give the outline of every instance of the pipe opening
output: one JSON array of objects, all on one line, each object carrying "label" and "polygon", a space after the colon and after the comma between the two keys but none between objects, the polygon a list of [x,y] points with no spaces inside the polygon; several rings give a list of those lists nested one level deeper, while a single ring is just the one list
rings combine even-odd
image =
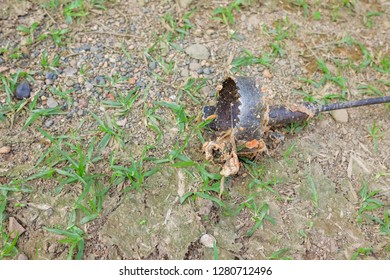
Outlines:
[{"label": "pipe opening", "polygon": [[230,128],[235,128],[238,121],[239,111],[240,113],[239,107],[241,104],[239,100],[239,96],[238,89],[236,83],[233,78],[228,78],[223,82],[222,87],[219,93],[218,103],[216,108],[217,120],[216,118],[217,125],[218,130],[223,131],[227,130]]}]

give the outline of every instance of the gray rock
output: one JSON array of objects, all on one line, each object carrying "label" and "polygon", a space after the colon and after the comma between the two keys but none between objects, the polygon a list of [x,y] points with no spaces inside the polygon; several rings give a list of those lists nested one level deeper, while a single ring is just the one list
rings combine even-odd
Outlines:
[{"label": "gray rock", "polygon": [[45,126],[45,127],[49,128],[50,127],[54,124],[54,121],[51,119],[47,119],[49,120],[46,120],[44,124]]},{"label": "gray rock", "polygon": [[154,61],[153,61],[149,63],[149,69],[153,70],[157,68],[157,63]]},{"label": "gray rock", "polygon": [[84,114],[84,110],[80,109],[77,111],[77,115],[79,116],[83,116]]},{"label": "gray rock", "polygon": [[186,48],[185,51],[190,57],[201,60],[206,60],[208,59],[210,55],[209,51],[204,45],[198,44],[193,44]]},{"label": "gray rock", "polygon": [[86,82],[84,85],[86,90],[92,90],[93,88],[93,84],[89,82]]},{"label": "gray rock", "polygon": [[199,63],[195,62],[191,62],[189,65],[189,69],[192,71],[196,71],[200,69],[201,67],[201,66]]},{"label": "gray rock", "polygon": [[31,93],[31,89],[29,83],[27,81],[23,81],[17,86],[16,90],[15,95],[17,99],[22,100],[20,99],[25,99],[29,98]]},{"label": "gray rock", "polygon": [[47,100],[47,106],[50,108],[54,108],[58,106],[58,102],[52,97],[49,97]]},{"label": "gray rock", "polygon": [[136,85],[137,87],[141,88],[145,88],[146,87],[146,83],[140,80],[137,80]]},{"label": "gray rock", "polygon": [[51,72],[47,72],[49,73],[46,73],[45,78],[49,80],[56,80],[58,76],[57,75],[57,74]]},{"label": "gray rock", "polygon": [[83,48],[84,51],[90,51],[91,50],[91,46],[88,44],[84,44],[82,48]]},{"label": "gray rock", "polygon": [[65,68],[63,72],[65,76],[69,76],[67,77],[73,76],[77,73],[77,69],[72,67],[69,67]]},{"label": "gray rock", "polygon": [[212,69],[208,68],[204,68],[203,71],[204,74],[208,75],[212,73],[213,72]]},{"label": "gray rock", "polygon": [[1,57],[0,60],[0,64],[3,64],[5,62]]},{"label": "gray rock", "polygon": [[343,123],[349,122],[348,121],[348,113],[346,109],[339,109],[341,110],[337,110],[333,111],[330,113],[333,118],[336,122]]},{"label": "gray rock", "polygon": [[189,75],[189,70],[185,68],[181,70],[180,75],[183,77],[188,77]]},{"label": "gray rock", "polygon": [[97,76],[95,79],[96,84],[100,85],[104,85],[105,84],[105,80],[103,76]]}]

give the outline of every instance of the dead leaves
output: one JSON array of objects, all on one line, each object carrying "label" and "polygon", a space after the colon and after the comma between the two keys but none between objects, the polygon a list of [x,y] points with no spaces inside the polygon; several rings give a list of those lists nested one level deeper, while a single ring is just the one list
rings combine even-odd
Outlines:
[{"label": "dead leaves", "polygon": [[239,156],[243,157],[252,158],[256,157],[259,154],[267,150],[266,143],[262,140],[253,139],[253,140],[242,143],[240,141],[240,149],[241,150],[237,151],[237,145],[236,140],[231,130],[228,130],[214,141],[204,142],[202,149],[205,154],[206,160],[212,161],[222,165],[220,173],[223,177],[227,177],[235,175],[239,172],[241,165],[239,160]]},{"label": "dead leaves", "polygon": [[230,157],[225,163],[223,166],[221,171],[220,174],[225,177],[228,177],[232,175],[236,175],[238,172],[240,168],[240,163],[237,155],[236,152],[232,151],[230,155]]}]

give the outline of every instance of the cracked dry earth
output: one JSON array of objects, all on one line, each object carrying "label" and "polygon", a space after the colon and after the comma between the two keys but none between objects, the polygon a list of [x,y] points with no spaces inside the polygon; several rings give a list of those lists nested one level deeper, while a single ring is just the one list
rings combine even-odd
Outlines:
[{"label": "cracked dry earth", "polygon": [[[0,47],[8,50],[0,53],[1,76],[10,77],[19,69],[31,75],[32,96],[25,108],[14,114],[7,114],[0,123],[0,183],[4,187],[44,170],[48,161],[39,159],[54,145],[41,131],[53,136],[64,135],[87,151],[93,137],[99,142],[104,136],[93,113],[103,119],[109,117],[116,125],[124,145],[109,145],[93,152],[102,159],[88,167],[89,174],[103,174],[99,180],[108,190],[103,198],[102,209],[94,220],[81,224],[84,213],[77,209],[74,223],[85,232],[84,259],[213,259],[214,253],[212,239],[218,247],[218,259],[257,259],[280,258],[305,259],[350,259],[354,257],[368,259],[390,259],[390,235],[383,232],[385,216],[390,204],[390,109],[385,106],[362,107],[334,114],[324,113],[299,130],[280,129],[286,138],[275,150],[257,159],[257,168],[261,174],[260,182],[252,184],[253,174],[243,166],[237,175],[226,178],[222,206],[207,197],[191,197],[184,201],[179,200],[186,192],[196,192],[202,190],[203,180],[195,168],[175,168],[170,162],[161,164],[157,172],[145,178],[141,190],[124,191],[131,183],[113,184],[110,156],[114,150],[118,162],[128,166],[145,154],[150,158],[163,159],[184,142],[189,130],[196,125],[202,106],[214,102],[217,84],[233,73],[234,59],[244,55],[244,49],[257,57],[269,53],[269,65],[255,64],[242,67],[235,74],[261,77],[267,85],[268,99],[274,104],[302,102],[307,92],[318,101],[328,94],[336,95],[342,90],[335,82],[327,81],[317,86],[307,80],[320,81],[325,75],[316,61],[323,60],[331,75],[343,77],[345,98],[353,101],[366,96],[361,93],[369,85],[389,95],[389,72],[376,70],[382,59],[389,61],[390,5],[388,1],[347,1],[351,5],[342,5],[340,1],[310,1],[307,10],[292,1],[249,1],[233,12],[235,23],[227,25],[213,18],[213,11],[220,6],[227,6],[230,1],[149,1],[145,0],[105,1],[105,10],[89,7],[89,14],[66,23],[63,11],[67,1],[54,9],[44,8],[42,4],[50,1],[0,1]],[[55,192],[60,182],[56,176],[31,180],[22,185],[31,192],[9,191],[2,221],[6,233],[15,228],[9,221],[18,221],[20,235],[14,259],[66,259],[70,245],[57,242],[64,237],[50,232],[44,228],[66,228],[69,224],[69,215],[82,191],[81,183],[65,184],[60,192]],[[374,220],[365,215],[359,223],[358,214],[363,202],[359,192],[365,181],[369,191],[378,190],[374,198],[382,202],[382,207],[363,213],[378,218]],[[67,30],[60,45],[56,45],[50,36],[29,44],[25,33],[18,31],[17,26],[30,26],[35,22],[39,23],[34,32],[35,39],[49,30]],[[118,114],[118,108],[107,107],[104,101],[117,99],[120,93],[128,92],[137,87],[141,94],[125,114]],[[251,196],[257,206],[268,204],[267,214],[273,222],[266,220],[251,236],[245,235],[256,223],[256,212],[249,207],[236,211]],[[201,142],[193,134],[182,154],[199,164],[205,163]],[[177,124],[176,115],[169,108],[157,105],[162,101],[181,104],[189,120],[182,131]],[[28,107],[37,94],[36,109],[58,108],[60,113],[41,116],[25,126],[32,112]],[[183,17],[192,10],[189,20],[191,25],[182,36],[171,28],[169,17],[180,27],[184,27]],[[198,91],[191,91],[197,102],[182,90],[191,77],[200,85]],[[50,61],[59,55],[59,65],[51,68],[42,67],[42,57],[45,50]],[[289,33],[280,41],[282,53],[275,53],[272,45],[280,31]],[[147,110],[153,110],[161,135],[151,128]],[[367,57],[365,50],[372,56],[369,65],[357,70],[349,65],[362,65]],[[377,142],[370,136],[369,129],[374,123],[379,130]],[[7,106],[7,98],[3,84],[0,90],[0,105]],[[210,163],[206,166],[209,172],[218,174],[220,166]],[[54,93],[53,87],[68,93],[68,99]],[[145,171],[156,166],[154,162],[144,161]],[[207,191],[208,196],[218,199],[218,191]],[[367,18],[367,13],[377,11],[380,16]],[[370,248],[367,254],[360,253],[359,248]],[[313,18],[314,12],[320,12],[321,18]],[[62,168],[64,163],[60,162],[54,168]],[[155,147],[146,150],[147,144]],[[12,50],[20,55],[12,56]]]}]

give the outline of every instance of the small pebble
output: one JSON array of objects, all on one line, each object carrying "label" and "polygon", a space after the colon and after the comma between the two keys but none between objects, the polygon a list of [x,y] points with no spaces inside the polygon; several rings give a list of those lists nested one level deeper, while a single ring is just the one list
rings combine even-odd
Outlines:
[{"label": "small pebble", "polygon": [[193,44],[186,48],[185,51],[190,57],[201,60],[206,60],[209,58],[210,54],[208,49],[204,45],[198,44]]},{"label": "small pebble", "polygon": [[271,79],[273,76],[271,72],[267,69],[266,68],[263,72],[263,76],[266,78]]},{"label": "small pebble", "polygon": [[9,146],[4,146],[0,148],[0,154],[7,154],[11,151],[11,147]]},{"label": "small pebble", "polygon": [[93,84],[89,82],[86,82],[84,85],[86,90],[92,90],[93,88]]},{"label": "small pebble", "polygon": [[49,119],[45,121],[44,125],[48,128],[52,126],[54,122],[52,119]]},{"label": "small pebble", "polygon": [[82,48],[83,48],[84,51],[90,51],[91,50],[91,46],[88,44],[84,44]]},{"label": "small pebble", "polygon": [[9,219],[8,230],[10,233],[11,238],[15,238],[18,234],[19,236],[22,234],[26,231],[24,227],[13,217],[10,217]]},{"label": "small pebble", "polygon": [[77,69],[72,67],[69,67],[65,68],[63,72],[65,76],[73,76],[77,73]]},{"label": "small pebble", "polygon": [[64,83],[69,87],[72,87],[74,85],[74,81],[70,80],[68,80]]},{"label": "small pebble", "polygon": [[203,71],[204,74],[209,75],[213,72],[212,69],[208,68],[204,68]]},{"label": "small pebble", "polygon": [[28,257],[24,254],[22,253],[18,255],[17,259],[20,260],[28,260]]},{"label": "small pebble", "polygon": [[343,123],[349,122],[348,121],[348,113],[346,109],[339,109],[341,110],[337,110],[333,111],[330,113],[333,118],[336,122]]},{"label": "small pebble", "polygon": [[52,97],[49,97],[47,100],[47,106],[50,108],[54,108],[58,106],[58,102]]},{"label": "small pebble", "polygon": [[104,85],[105,84],[105,80],[103,76],[97,76],[95,79],[96,84],[100,85]]},{"label": "small pebble", "polygon": [[17,86],[15,94],[16,98],[20,100],[29,98],[31,93],[31,89],[29,83],[27,81],[23,81]]},{"label": "small pebble", "polygon": [[58,76],[57,75],[57,74],[51,72],[47,72],[49,73],[46,73],[45,78],[49,80],[56,80]]},{"label": "small pebble", "polygon": [[149,67],[152,71],[153,70],[157,68],[157,63],[154,61],[153,61],[149,63]]},{"label": "small pebble", "polygon": [[196,71],[200,69],[201,67],[201,66],[199,63],[195,62],[191,62],[189,65],[189,69],[192,71]]},{"label": "small pebble", "polygon": [[136,83],[136,86],[140,88],[145,88],[146,87],[146,83],[140,80],[139,79]]},{"label": "small pebble", "polygon": [[181,76],[184,77],[188,77],[189,75],[189,70],[187,69],[182,69],[180,73]]},{"label": "small pebble", "polygon": [[215,239],[212,235],[207,234],[203,234],[205,235],[202,235],[200,239],[200,243],[204,246],[208,248],[212,248],[214,247],[214,243]]},{"label": "small pebble", "polygon": [[81,109],[77,111],[77,115],[79,116],[83,116],[84,114],[84,110]]}]

